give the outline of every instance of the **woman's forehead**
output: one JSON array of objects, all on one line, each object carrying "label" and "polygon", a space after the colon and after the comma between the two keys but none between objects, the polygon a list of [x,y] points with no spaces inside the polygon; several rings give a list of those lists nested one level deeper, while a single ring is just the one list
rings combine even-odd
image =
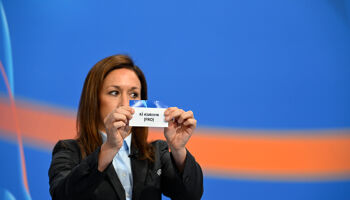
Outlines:
[{"label": "woman's forehead", "polygon": [[129,69],[123,68],[121,69],[117,69],[110,72],[106,77],[103,84],[105,88],[106,87],[129,87],[127,88],[132,87],[141,88],[141,84],[139,79],[135,72]]}]

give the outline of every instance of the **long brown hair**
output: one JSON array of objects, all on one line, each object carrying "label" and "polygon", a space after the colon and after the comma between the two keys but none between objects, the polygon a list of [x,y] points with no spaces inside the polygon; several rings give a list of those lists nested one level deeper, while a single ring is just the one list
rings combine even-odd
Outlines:
[{"label": "long brown hair", "polygon": [[[103,59],[94,65],[88,74],[85,80],[80,100],[77,116],[77,140],[81,150],[83,158],[93,152],[100,146],[102,145],[102,139],[99,133],[99,125],[104,121],[100,117],[100,111],[99,93],[102,87],[104,79],[112,71],[117,69],[126,68],[135,72],[141,83],[141,99],[146,100],[147,98],[147,85],[145,77],[140,68],[136,66],[130,57],[126,55],[114,55]],[[133,135],[132,138],[132,145],[134,145],[138,148],[141,159],[147,159],[153,162],[153,150],[151,146],[147,141],[148,133],[148,128],[142,127],[133,127],[132,130]]]}]

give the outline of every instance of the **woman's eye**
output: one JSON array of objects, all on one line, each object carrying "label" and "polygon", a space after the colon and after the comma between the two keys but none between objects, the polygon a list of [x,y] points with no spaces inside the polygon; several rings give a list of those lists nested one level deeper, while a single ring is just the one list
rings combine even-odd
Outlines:
[{"label": "woman's eye", "polygon": [[131,97],[133,98],[137,98],[139,96],[138,93],[131,93]]},{"label": "woman's eye", "polygon": [[112,91],[110,92],[109,93],[109,94],[115,96],[119,94],[119,92],[117,91]]}]

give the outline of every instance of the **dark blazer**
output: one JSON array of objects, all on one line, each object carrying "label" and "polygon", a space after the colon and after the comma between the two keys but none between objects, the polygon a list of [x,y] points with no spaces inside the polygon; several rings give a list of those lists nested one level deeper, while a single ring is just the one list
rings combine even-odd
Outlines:
[{"label": "dark blazer", "polygon": [[[50,194],[53,200],[75,200],[79,199],[94,200],[125,200],[125,192],[115,171],[112,163],[102,172],[98,171],[98,157],[100,148],[83,159],[81,159],[81,154],[80,149],[76,140],[62,140],[57,143],[53,149],[52,160],[49,171]],[[184,200],[195,200],[201,198],[203,191],[203,176],[201,168],[192,155],[187,150],[184,169],[182,173],[178,171],[172,156],[165,141],[158,140],[152,143],[155,150],[155,161],[152,163],[146,160],[139,159],[138,150],[131,145],[131,163],[133,182],[132,200],[146,199],[154,200],[161,199],[161,193],[173,199]]]}]

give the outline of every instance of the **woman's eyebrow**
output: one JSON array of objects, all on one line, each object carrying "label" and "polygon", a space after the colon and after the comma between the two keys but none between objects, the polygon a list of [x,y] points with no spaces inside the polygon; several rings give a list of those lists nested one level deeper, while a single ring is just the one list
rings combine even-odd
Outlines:
[{"label": "woman's eyebrow", "polygon": [[111,88],[121,89],[120,86],[116,85],[111,85],[106,88],[108,88],[113,87]]},{"label": "woman's eyebrow", "polygon": [[[110,85],[112,86],[108,86],[108,88],[111,87],[118,89],[121,89],[121,87],[117,85]],[[132,87],[128,90],[132,90],[141,89],[139,87]]]},{"label": "woman's eyebrow", "polygon": [[128,90],[136,90],[141,88],[138,87],[133,87]]}]

